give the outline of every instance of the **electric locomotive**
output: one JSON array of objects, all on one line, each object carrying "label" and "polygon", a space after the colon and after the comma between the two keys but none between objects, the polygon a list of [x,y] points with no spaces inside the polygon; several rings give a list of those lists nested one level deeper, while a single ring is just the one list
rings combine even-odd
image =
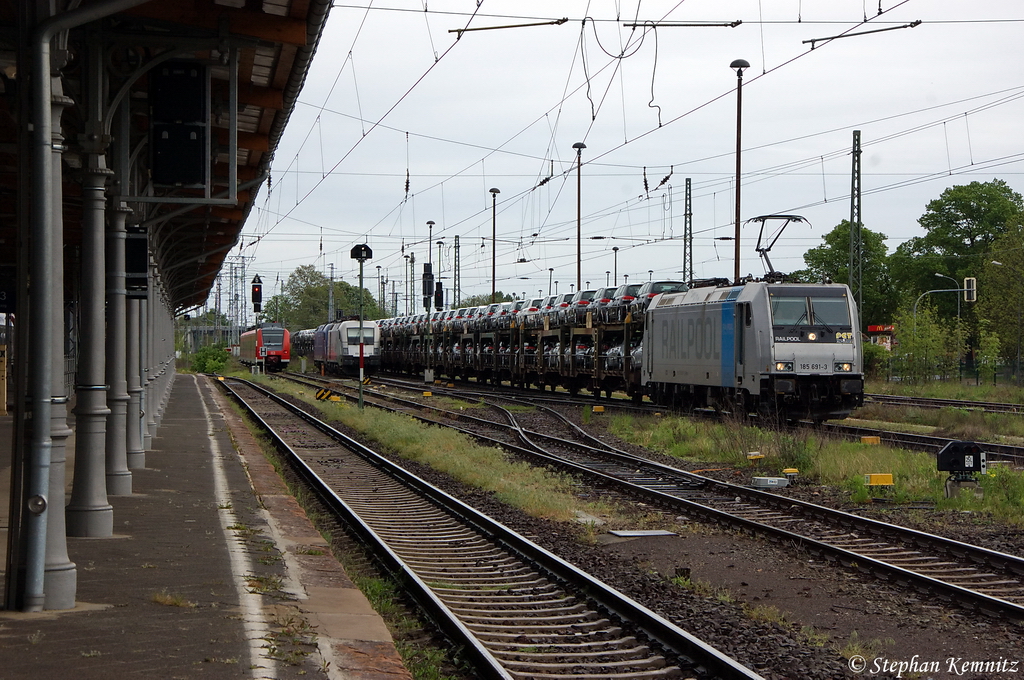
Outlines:
[{"label": "electric locomotive", "polygon": [[802,284],[759,281],[736,286],[694,288],[682,293],[665,293],[653,299],[646,312],[641,377],[645,392],[656,403],[687,408],[711,407],[729,411],[782,417],[788,420],[809,419],[817,421],[843,418],[863,402],[863,378],[858,313],[848,287],[840,284]]},{"label": "electric locomotive", "polygon": [[[361,324],[358,318],[350,318],[343,320],[324,324],[315,329],[304,330],[297,333],[307,339],[314,362],[317,369],[324,373],[347,375],[359,375],[361,351],[364,374],[376,372],[380,366],[380,327],[377,321],[364,319]],[[360,338],[360,326],[362,326],[362,335]]]}]

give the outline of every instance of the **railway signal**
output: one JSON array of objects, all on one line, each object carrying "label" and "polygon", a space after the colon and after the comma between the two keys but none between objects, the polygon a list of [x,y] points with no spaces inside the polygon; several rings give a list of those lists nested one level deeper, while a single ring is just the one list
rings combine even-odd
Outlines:
[{"label": "railway signal", "polygon": [[364,293],[363,282],[363,269],[365,261],[372,258],[372,251],[368,245],[364,244],[358,244],[351,249],[350,254],[351,258],[357,260],[359,264],[359,372],[358,399],[358,407],[361,411],[364,407],[363,394],[364,364],[363,308]]},{"label": "railway signal", "polygon": [[258,274],[254,276],[252,283],[252,293],[251,298],[253,305],[254,312],[260,312],[262,308],[262,282]]}]

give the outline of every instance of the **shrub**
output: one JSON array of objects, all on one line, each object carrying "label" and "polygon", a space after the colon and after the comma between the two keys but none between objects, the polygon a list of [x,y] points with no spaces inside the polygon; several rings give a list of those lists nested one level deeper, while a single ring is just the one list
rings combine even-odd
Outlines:
[{"label": "shrub", "polygon": [[228,361],[230,355],[226,351],[224,343],[205,346],[196,351],[192,356],[191,369],[198,373],[214,373],[223,371]]}]

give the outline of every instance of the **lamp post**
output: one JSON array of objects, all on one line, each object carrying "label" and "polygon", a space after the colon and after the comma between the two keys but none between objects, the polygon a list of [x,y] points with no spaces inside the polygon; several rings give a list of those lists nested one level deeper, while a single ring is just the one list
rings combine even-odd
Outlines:
[{"label": "lamp post", "polygon": [[576,260],[577,268],[576,286],[579,287],[582,281],[581,272],[581,173],[581,151],[587,147],[583,142],[576,142],[573,146],[577,153],[577,262]]},{"label": "lamp post", "polygon": [[548,295],[552,295],[552,286],[553,268],[549,268],[549,282]]},{"label": "lamp post", "polygon": [[[958,292],[960,288],[960,284],[952,277],[935,272],[936,277],[944,278],[952,281],[958,290]],[[958,294],[957,299],[957,310],[958,325],[959,325],[961,314],[960,297]]]},{"label": "lamp post", "polygon": [[381,271],[382,267],[379,265],[376,266],[377,272],[377,279],[378,277],[377,286],[378,294],[381,301],[381,309],[384,310],[386,306],[385,307],[384,300],[384,293],[382,284]]},{"label": "lamp post", "polygon": [[616,286],[618,286],[617,275],[617,254],[620,248],[616,246],[612,248],[613,252],[613,281]]},{"label": "lamp post", "polygon": [[410,286],[411,274],[410,255],[403,255],[406,261],[405,268],[406,287],[405,296],[406,300],[405,309],[405,314],[408,315],[409,313]]},{"label": "lamp post", "polygon": [[558,285],[558,281],[554,281],[554,294],[557,294]]},{"label": "lamp post", "polygon": [[742,110],[742,77],[744,68],[749,68],[750,64],[746,60],[738,59],[729,64],[731,68],[737,71],[737,112],[736,135],[736,163],[735,196],[734,271],[735,284],[739,284],[741,267],[740,258],[740,224],[741,188],[740,184],[741,170],[741,132]]},{"label": "lamp post", "polygon": [[624,285],[627,284],[628,284],[628,274],[624,274]]},{"label": "lamp post", "polygon": [[609,284],[610,278],[610,270],[606,270],[606,287],[609,287],[610,283]]},{"label": "lamp post", "polygon": [[430,247],[432,240],[432,230],[435,222],[431,220],[426,223],[428,227],[428,239],[427,243],[428,249],[428,263],[432,265],[432,251]]},{"label": "lamp post", "polygon": [[649,282],[652,281],[653,274],[653,270],[648,270],[649,272]]},{"label": "lamp post", "polygon": [[496,188],[490,188],[490,192],[492,196],[492,279],[491,302],[492,304],[496,302],[496,196],[501,192]]}]

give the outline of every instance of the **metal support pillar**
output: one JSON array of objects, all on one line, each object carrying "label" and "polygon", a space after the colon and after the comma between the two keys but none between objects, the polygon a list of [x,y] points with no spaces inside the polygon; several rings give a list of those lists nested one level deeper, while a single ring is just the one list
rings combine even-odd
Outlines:
[{"label": "metal support pillar", "polygon": [[150,367],[149,318],[151,314],[151,302],[153,285],[151,281],[150,289],[147,295],[147,299],[140,300],[140,321],[137,331],[139,336],[140,352],[140,364],[141,402],[140,419],[138,423],[143,441],[143,448],[147,451],[152,449],[152,436],[147,423],[149,417],[147,412],[152,408]]},{"label": "metal support pillar", "polygon": [[157,346],[155,342],[157,324],[156,319],[160,305],[156,282],[155,267],[151,260],[150,265],[150,284],[148,294],[148,313],[145,320],[146,328],[145,336],[147,344],[146,383],[147,390],[146,427],[146,432],[150,445],[147,449],[151,448],[152,437],[156,435],[157,423],[156,418],[160,403],[158,388],[159,367],[158,363]]},{"label": "metal support pillar", "polygon": [[861,201],[861,147],[860,130],[853,130],[852,164],[851,204],[850,223],[850,245],[848,270],[851,295],[856,302],[859,310],[863,313],[862,299],[863,295],[862,276],[862,265],[863,255]]},{"label": "metal support pillar", "polygon": [[130,495],[132,491],[132,478],[127,459],[127,413],[129,400],[126,371],[126,313],[125,254],[126,234],[125,223],[131,210],[121,202],[112,213],[107,234],[106,300],[107,306],[106,378],[109,389],[107,399],[109,410],[106,444],[106,472],[107,494],[112,495]]},{"label": "metal support pillar", "polygon": [[104,476],[108,418],[111,414],[107,401],[104,302],[104,282],[107,260],[104,249],[105,229],[105,187],[113,172],[107,168],[104,155],[107,145],[103,132],[104,98],[102,52],[98,37],[92,34],[86,64],[86,109],[88,113],[85,132],[78,139],[85,156],[85,166],[82,171],[83,209],[80,361],[77,373],[76,400],[75,478],[70,503],[66,510],[67,532],[69,536],[90,537],[108,537],[113,535],[113,509],[107,499],[108,489]]},{"label": "metal support pillar", "polygon": [[685,185],[684,218],[684,233],[683,238],[684,244],[682,270],[682,281],[688,283],[694,279],[693,260],[692,208],[691,178],[685,178]]},{"label": "metal support pillar", "polygon": [[127,317],[126,324],[126,372],[128,401],[126,419],[126,461],[129,469],[143,469],[145,465],[145,452],[142,435],[142,394],[143,390],[140,377],[140,307],[142,303],[139,299],[127,299],[126,304]]},{"label": "metal support pillar", "polygon": [[44,609],[59,610],[74,608],[77,585],[76,565],[70,561],[67,550],[65,513],[63,511],[66,481],[66,456],[67,439],[72,433],[67,422],[67,387],[65,381],[65,326],[63,296],[64,267],[63,234],[62,153],[65,149],[60,120],[63,109],[74,102],[64,95],[60,78],[53,78],[51,107],[50,136],[51,161],[49,165],[51,188],[49,194],[54,236],[50,255],[50,277],[54,295],[49,309],[39,311],[51,315],[51,335],[49,347],[51,394],[50,427],[49,503],[52,510],[46,523],[46,555],[44,573]]},{"label": "metal support pillar", "polygon": [[[105,165],[104,156],[99,153],[86,153],[86,166],[83,170],[83,207],[81,317],[80,355],[76,385],[75,477],[71,499],[66,511],[67,530],[68,536],[91,537],[108,537],[113,535],[113,509],[107,498],[107,488],[104,476],[104,458],[107,418],[111,413],[106,404],[105,363],[104,296],[105,185],[112,172]],[[95,77],[96,66],[90,64],[90,74]]]}]

